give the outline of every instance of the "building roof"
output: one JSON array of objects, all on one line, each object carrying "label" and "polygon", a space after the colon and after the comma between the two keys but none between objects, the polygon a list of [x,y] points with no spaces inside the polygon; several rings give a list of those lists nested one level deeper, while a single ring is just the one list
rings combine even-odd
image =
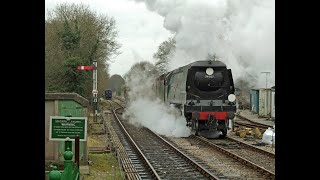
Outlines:
[{"label": "building roof", "polygon": [[77,102],[83,106],[83,107],[87,107],[89,105],[89,101],[85,98],[76,93],[45,93],[45,100],[73,100]]}]

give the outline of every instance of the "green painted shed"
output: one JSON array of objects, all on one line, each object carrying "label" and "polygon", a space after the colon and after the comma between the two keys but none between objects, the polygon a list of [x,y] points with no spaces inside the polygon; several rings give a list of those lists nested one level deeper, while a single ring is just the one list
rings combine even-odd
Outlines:
[{"label": "green painted shed", "polygon": [[[88,111],[89,101],[83,97],[76,93],[45,93],[45,161],[64,161],[63,155],[65,148],[64,142],[54,141],[50,141],[49,138],[50,120],[50,116],[60,116],[83,117],[88,117]],[[80,144],[80,164],[87,164],[87,141],[81,141]],[[74,141],[72,149],[74,153]]]}]

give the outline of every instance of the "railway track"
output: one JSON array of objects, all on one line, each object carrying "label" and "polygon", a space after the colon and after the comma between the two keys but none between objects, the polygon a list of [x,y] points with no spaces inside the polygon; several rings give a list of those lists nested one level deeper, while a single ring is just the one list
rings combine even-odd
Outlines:
[{"label": "railway track", "polygon": [[[114,100],[107,100],[108,102],[117,113],[122,113],[122,111],[120,111],[124,109],[124,106],[121,104],[122,103],[125,103],[125,102],[120,99],[116,98],[116,99],[120,101],[120,103],[118,102]],[[115,104],[110,103],[112,102]]]},{"label": "railway track", "polygon": [[219,139],[207,139],[202,137],[196,136],[197,139],[220,151],[229,156],[240,162],[253,168],[265,175],[271,178],[275,178],[275,156],[274,154],[264,150],[258,149],[250,145],[243,143],[231,138]]},{"label": "railway track", "polygon": [[[212,172],[214,171],[223,175],[225,179],[238,179],[255,180],[275,179],[274,175],[266,173],[254,167],[249,164],[244,163],[233,157],[228,154],[229,151],[222,151],[218,148],[213,147],[208,143],[199,138],[199,136],[191,136],[187,138],[168,138],[170,142],[174,143],[178,147],[187,154],[194,156],[203,162],[207,164]],[[201,138],[205,139],[206,138],[200,137]]]},{"label": "railway track", "polygon": [[118,123],[124,133],[135,147],[136,151],[140,152],[140,158],[142,158],[145,166],[148,166],[149,173],[152,174],[153,179],[221,179],[217,176],[208,171],[205,167],[184,154],[184,153],[180,151],[163,138],[155,134],[151,131],[145,128],[138,128],[126,123],[122,123],[115,113],[114,114]]},{"label": "railway track", "polygon": [[[136,128],[129,124],[125,125],[130,128],[131,133],[134,132],[138,132],[138,135],[142,136],[139,141],[139,146],[137,144],[133,139],[126,129],[123,124],[117,116],[116,111],[117,110],[113,110],[113,115],[116,121],[112,123],[114,125],[109,124],[109,127],[112,127],[121,141],[121,142],[127,148],[123,148],[129,153],[130,164],[131,164],[130,168],[126,167],[123,168],[126,174],[129,172],[137,168],[141,171],[135,170],[135,176],[128,178],[129,179],[195,179],[193,178],[202,179],[220,179],[209,172],[199,164],[191,159],[185,156],[171,145],[165,140],[151,131],[145,128],[143,128],[144,133],[139,133],[141,129]],[[151,140],[146,140],[145,137],[147,137]],[[137,137],[137,133],[132,136]],[[189,176],[188,176],[184,173],[189,173]],[[163,148],[159,148],[159,144]],[[122,160],[127,158],[125,156]],[[142,149],[140,146],[143,144]],[[154,141],[156,137],[157,141]],[[174,163],[178,163],[175,166]],[[111,106],[115,109],[113,105]],[[141,143],[142,139],[143,143]],[[150,159],[151,161],[147,160]]]},{"label": "railway track", "polygon": [[[130,143],[127,136],[124,134],[121,128],[116,122],[112,120],[114,114],[113,114],[106,113],[102,115],[104,116],[105,128],[109,130],[108,131],[110,135],[117,154],[118,161],[120,164],[120,166],[125,173],[125,179],[133,180],[154,179],[151,172],[150,174],[148,168],[148,167],[144,165],[146,163],[141,160],[140,156],[135,147],[135,146]],[[114,109],[111,113],[115,113]],[[106,116],[112,116],[108,118]]]},{"label": "railway track", "polygon": [[238,118],[235,122],[234,120],[234,125],[240,127],[238,126],[243,126],[247,127],[254,128],[256,127],[260,129],[265,129],[263,130],[270,128],[268,127],[273,128],[273,126],[268,125],[256,122],[242,116],[238,114],[235,116]]},{"label": "railway track", "polygon": [[241,145],[242,146],[244,146],[254,151],[256,151],[267,156],[272,157],[270,158],[275,158],[275,153],[273,152],[268,151],[258,148],[257,147],[252,145],[238,140],[232,137],[227,137],[229,136],[225,137],[225,139],[227,139],[231,141],[233,141]]},{"label": "railway track", "polygon": [[125,99],[118,96],[114,96],[112,97],[122,102],[123,103],[127,102],[125,100]]},{"label": "railway track", "polygon": [[[126,179],[252,179],[274,179],[274,154],[256,148],[250,145],[231,138],[227,138],[224,140],[209,140],[202,137],[190,136],[195,140],[203,143],[232,158],[236,161],[244,164],[246,168],[250,167],[251,171],[257,171],[252,173],[261,175],[246,176],[251,178],[235,177],[226,173],[222,173],[217,169],[212,168],[209,166],[202,160],[180,149],[169,140],[164,137],[158,136],[148,129],[144,128],[138,128],[131,125],[124,121],[122,123],[117,115],[116,110],[112,110],[115,121],[110,122],[105,126],[113,129],[115,135],[112,136],[118,136],[118,144],[116,148],[119,149],[118,155],[125,173],[126,173]],[[113,109],[119,109],[121,108],[116,108],[112,105]],[[112,101],[117,104],[122,107],[119,103]],[[121,149],[120,144],[124,144]],[[216,152],[211,154],[215,156]]]}]

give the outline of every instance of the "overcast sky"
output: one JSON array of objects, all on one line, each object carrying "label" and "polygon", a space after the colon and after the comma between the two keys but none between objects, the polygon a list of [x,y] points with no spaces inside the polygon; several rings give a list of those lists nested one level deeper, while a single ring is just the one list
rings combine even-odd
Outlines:
[{"label": "overcast sky", "polygon": [[[216,54],[222,62],[226,63],[227,67],[232,69],[234,80],[240,79],[244,79],[256,88],[265,87],[266,81],[265,75],[260,72],[270,72],[269,82],[268,87],[274,85],[275,79],[275,0],[163,0],[68,0],[67,3],[80,3],[88,5],[94,11],[98,13],[106,14],[115,18],[119,32],[119,40],[122,45],[121,54],[116,57],[110,65],[110,75],[117,74],[124,75],[130,68],[135,63],[141,60],[146,60],[154,63],[152,56],[157,50],[159,44],[173,35],[169,32],[175,32],[176,50],[169,63],[168,70],[172,70],[179,67],[195,61],[205,59],[208,54],[216,53]],[[63,3],[67,0],[45,0],[46,9],[53,9],[57,3]]]},{"label": "overcast sky", "polygon": [[154,12],[149,11],[146,7],[144,3],[139,3],[129,0],[58,0],[45,0],[46,11],[54,8],[57,3],[62,3],[66,2],[71,3],[80,3],[89,5],[90,9],[99,13],[106,14],[115,18],[119,33],[118,39],[122,45],[120,50],[122,53],[116,57],[110,65],[110,75],[117,74],[124,75],[134,63],[139,61],[139,59],[147,60],[152,62],[152,56],[154,52],[156,52],[160,43],[168,39],[171,33],[163,27],[163,22],[164,18]]}]

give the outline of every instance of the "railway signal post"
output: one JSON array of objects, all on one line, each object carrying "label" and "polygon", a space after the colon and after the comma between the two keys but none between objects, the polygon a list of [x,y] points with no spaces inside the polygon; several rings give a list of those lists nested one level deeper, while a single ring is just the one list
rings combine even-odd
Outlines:
[{"label": "railway signal post", "polygon": [[94,69],[93,70],[93,92],[92,90],[93,96],[94,107],[95,113],[95,117],[94,119],[96,123],[97,120],[97,112],[98,114],[97,109],[98,97],[97,82],[97,62],[95,59],[93,62]]},{"label": "railway signal post", "polygon": [[97,61],[95,60],[93,60],[93,65],[91,66],[78,66],[78,70],[92,70],[93,72],[93,88],[92,92],[93,96],[93,103],[95,115],[94,120],[96,123],[97,119],[97,114],[98,114],[97,110],[98,104],[97,106],[98,102],[98,98],[97,81]]}]

